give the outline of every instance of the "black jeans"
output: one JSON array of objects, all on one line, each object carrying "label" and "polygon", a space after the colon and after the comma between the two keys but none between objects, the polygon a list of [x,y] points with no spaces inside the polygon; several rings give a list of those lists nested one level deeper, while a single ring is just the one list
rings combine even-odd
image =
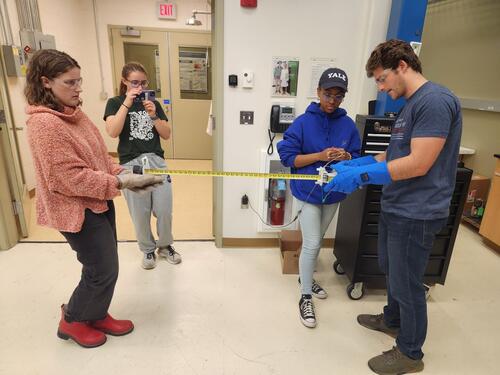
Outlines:
[{"label": "black jeans", "polygon": [[387,326],[392,327],[401,327],[396,342],[401,352],[413,359],[419,359],[423,357],[422,347],[425,340],[427,329],[427,314],[425,292],[423,281],[425,271],[436,234],[443,228],[446,223],[447,219],[425,220],[415,220],[392,214],[381,212],[379,222],[378,254],[380,267],[386,276],[388,302],[384,309],[384,319]]},{"label": "black jeans", "polygon": [[114,203],[108,200],[109,210],[101,214],[96,214],[86,208],[84,222],[81,230],[77,233],[61,232],[77,255],[77,258],[83,267],[80,282],[74,291],[66,307],[66,316],[71,320],[76,321],[99,320],[105,318],[114,293],[114,289],[118,276],[119,269]]}]

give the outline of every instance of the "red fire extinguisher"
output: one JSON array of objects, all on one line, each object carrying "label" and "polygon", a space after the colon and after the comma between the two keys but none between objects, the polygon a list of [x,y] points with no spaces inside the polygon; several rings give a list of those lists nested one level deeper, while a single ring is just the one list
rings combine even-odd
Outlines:
[{"label": "red fire extinguisher", "polygon": [[270,217],[270,225],[283,225],[284,223],[285,204],[286,196],[286,184],[285,180],[277,179],[270,179],[269,190]]}]

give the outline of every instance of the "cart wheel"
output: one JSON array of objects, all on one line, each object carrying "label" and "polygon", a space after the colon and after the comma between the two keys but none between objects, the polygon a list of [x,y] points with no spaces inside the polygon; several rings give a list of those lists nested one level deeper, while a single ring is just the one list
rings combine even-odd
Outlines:
[{"label": "cart wheel", "polygon": [[337,259],[333,264],[333,268],[334,272],[340,275],[346,274],[343,268],[340,263],[339,263]]},{"label": "cart wheel", "polygon": [[352,283],[347,286],[347,294],[350,299],[354,300],[358,300],[362,298],[365,290],[362,282],[358,282],[360,283]]}]

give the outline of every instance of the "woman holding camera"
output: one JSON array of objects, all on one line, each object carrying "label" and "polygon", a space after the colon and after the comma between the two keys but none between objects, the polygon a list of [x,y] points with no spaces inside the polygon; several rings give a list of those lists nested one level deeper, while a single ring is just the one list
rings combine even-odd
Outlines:
[{"label": "woman holding camera", "polygon": [[[127,169],[132,170],[134,166],[142,166],[148,168],[166,168],[164,157],[164,152],[161,146],[160,137],[166,140],[170,138],[171,128],[167,118],[160,104],[148,95],[154,95],[154,91],[146,90],[149,84],[146,71],[143,65],[137,62],[128,62],[122,69],[122,78],[120,84],[120,95],[109,99],[106,106],[104,117],[108,134],[114,138],[119,137],[118,152],[120,164]],[[172,222],[172,192],[170,176],[166,176],[165,183],[156,189],[145,194],[139,194],[132,192],[123,192],[135,227],[139,248],[143,252],[142,267],[149,270],[156,266],[156,257],[155,250],[158,249],[158,255],[165,258],[169,263],[176,264],[181,263],[181,256],[173,249]],[[156,241],[151,229],[151,213],[157,218],[157,230],[158,240]]]}]

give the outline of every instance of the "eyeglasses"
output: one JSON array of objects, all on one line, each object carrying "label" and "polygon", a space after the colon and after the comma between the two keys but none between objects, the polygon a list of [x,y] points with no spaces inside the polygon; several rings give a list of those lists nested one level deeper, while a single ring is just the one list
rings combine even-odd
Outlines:
[{"label": "eyeglasses", "polygon": [[81,77],[77,79],[63,80],[62,83],[66,86],[71,89],[75,89],[82,86],[83,78]]},{"label": "eyeglasses", "polygon": [[345,96],[346,95],[341,94],[331,95],[327,93],[322,93],[323,99],[328,102],[341,102],[344,100]]},{"label": "eyeglasses", "polygon": [[137,80],[128,80],[126,81],[130,82],[132,88],[136,88],[140,86],[146,88],[144,87],[148,87],[149,83],[149,81],[147,80],[141,80],[143,81]]},{"label": "eyeglasses", "polygon": [[382,84],[385,83],[386,80],[388,75],[392,70],[393,69],[385,69],[383,74],[381,74],[377,79],[376,77],[375,82],[378,86],[378,84]]}]

